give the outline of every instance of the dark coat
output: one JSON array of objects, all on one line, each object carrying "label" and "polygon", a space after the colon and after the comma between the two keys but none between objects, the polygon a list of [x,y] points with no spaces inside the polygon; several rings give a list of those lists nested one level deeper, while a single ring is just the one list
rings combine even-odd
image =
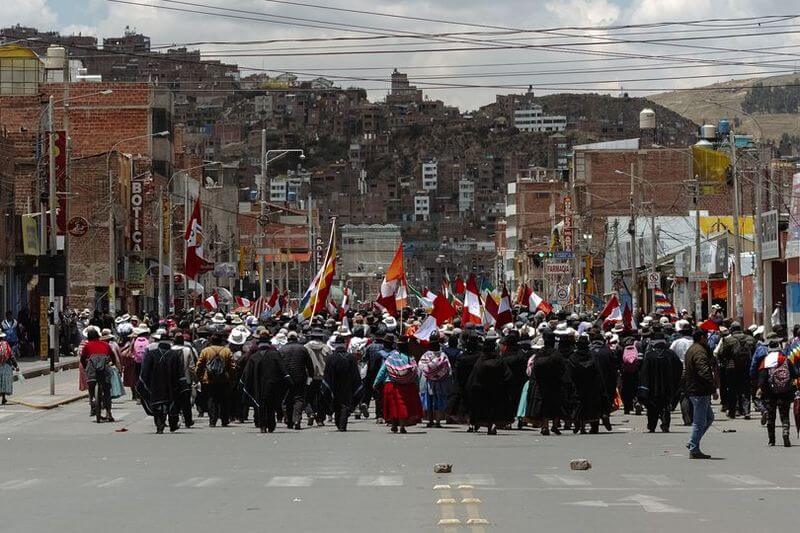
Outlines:
[{"label": "dark coat", "polygon": [[465,351],[459,356],[455,366],[451,367],[453,371],[453,378],[451,392],[448,401],[448,411],[452,416],[459,417],[464,417],[469,414],[469,410],[466,391],[468,382],[472,372],[479,358],[479,353],[472,351]]},{"label": "dark coat", "polygon": [[178,407],[178,402],[182,395],[188,393],[190,386],[185,377],[183,360],[180,352],[173,349],[169,343],[160,343],[148,349],[143,358],[139,380],[138,389],[141,394],[145,411],[152,415],[152,408],[163,406],[173,409]]},{"label": "dark coat", "polygon": [[638,395],[639,399],[645,404],[652,407],[659,408],[666,406],[673,408],[679,399],[680,386],[683,369],[683,365],[675,352],[671,350],[665,342],[651,341],[640,366],[638,382],[639,382]]},{"label": "dark coat", "polygon": [[366,375],[363,381],[364,386],[367,391],[371,393],[373,384],[384,361],[389,351],[379,342],[374,342],[368,346],[363,357],[366,361],[367,367]]},{"label": "dark coat", "polygon": [[575,420],[582,421],[589,421],[598,420],[605,412],[608,401],[600,368],[596,360],[590,351],[588,345],[578,345],[570,356],[568,363],[570,374],[575,392],[576,401],[573,406],[572,415]]},{"label": "dark coat", "polygon": [[334,402],[347,406],[353,406],[357,395],[362,387],[361,377],[354,354],[347,352],[344,346],[337,346],[333,354],[328,357],[323,378],[323,382],[330,393]]},{"label": "dark coat", "polygon": [[560,418],[566,418],[570,412],[572,403],[572,385],[569,375],[569,368],[564,358],[553,348],[544,347],[536,356],[532,367],[531,384],[529,391],[526,412],[527,417],[539,420],[550,420]]},{"label": "dark coat", "polygon": [[476,424],[487,426],[491,424],[504,425],[511,423],[515,419],[516,408],[512,394],[513,375],[505,360],[496,354],[492,353],[484,353],[477,360],[467,382],[465,391],[467,396],[471,420]]},{"label": "dark coat", "polygon": [[287,371],[295,385],[305,384],[307,378],[314,375],[313,361],[307,348],[298,342],[290,342],[281,347],[279,351]]},{"label": "dark coat", "polygon": [[715,362],[709,348],[696,342],[690,346],[685,355],[685,364],[683,378],[684,395],[688,396],[710,396],[716,391],[715,368]]},{"label": "dark coat", "polygon": [[501,357],[504,360],[511,372],[512,376],[510,385],[511,389],[510,394],[518,400],[525,384],[528,380],[527,371],[527,363],[530,356],[522,352],[518,346],[514,345],[508,347]]},{"label": "dark coat", "polygon": [[291,379],[280,354],[269,342],[258,343],[256,351],[250,356],[245,365],[243,372],[242,379],[245,395],[251,403],[255,405],[266,401],[275,405],[279,404]]},{"label": "dark coat", "polygon": [[599,367],[607,401],[604,414],[610,413],[612,404],[616,393],[618,377],[618,367],[616,361],[615,355],[603,340],[598,340],[590,344],[590,350]]}]

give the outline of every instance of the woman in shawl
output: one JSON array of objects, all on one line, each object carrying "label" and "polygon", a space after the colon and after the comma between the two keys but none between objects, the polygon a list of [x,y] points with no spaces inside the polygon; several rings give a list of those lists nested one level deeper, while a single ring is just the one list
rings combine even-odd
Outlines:
[{"label": "woman in shawl", "polygon": [[386,423],[390,425],[393,433],[406,433],[406,427],[416,425],[422,418],[422,407],[419,395],[417,379],[417,366],[415,360],[408,355],[409,342],[407,337],[402,336],[397,344],[397,349],[390,352],[381,367],[373,384],[374,389],[383,386],[382,392],[383,413]]},{"label": "woman in shawl", "polygon": [[568,360],[570,374],[576,395],[572,412],[573,428],[574,433],[586,434],[586,424],[590,424],[590,433],[594,434],[598,433],[600,417],[603,415],[606,402],[606,394],[604,388],[604,383],[598,362],[591,353],[588,335],[584,333],[579,337],[575,347]]},{"label": "woman in shawl", "polygon": [[444,419],[451,380],[451,373],[450,362],[446,354],[441,351],[438,331],[432,334],[429,340],[428,349],[421,357],[419,364],[420,374],[420,389],[423,406],[428,418],[427,428],[435,427],[441,428],[441,420]]},{"label": "woman in shawl", "polygon": [[474,432],[478,432],[481,426],[486,426],[490,435],[496,435],[498,426],[503,427],[512,423],[515,412],[512,391],[513,374],[503,358],[500,358],[497,347],[497,335],[488,334],[484,340],[483,354],[478,358],[467,383],[466,391],[470,408],[470,422],[473,428]]},{"label": "woman in shawl", "polygon": [[6,334],[0,330],[0,402],[3,406],[7,404],[7,400],[6,396],[13,394],[13,370],[19,371],[19,367],[17,362],[13,355],[13,351],[10,345],[6,340]]}]

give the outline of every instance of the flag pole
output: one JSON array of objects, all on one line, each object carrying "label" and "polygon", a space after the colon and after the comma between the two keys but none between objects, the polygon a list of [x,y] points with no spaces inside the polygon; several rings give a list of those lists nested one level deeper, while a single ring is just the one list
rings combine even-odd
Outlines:
[{"label": "flag pole", "polygon": [[[335,238],[336,222],[337,216],[331,217],[332,222],[331,233],[325,259],[321,268],[320,272],[325,269],[326,269],[330,259],[331,248]],[[317,279],[317,285],[311,297],[312,299],[312,313],[309,322],[312,322],[316,312],[316,307],[318,302],[319,290],[319,284],[322,278],[318,272]]]}]

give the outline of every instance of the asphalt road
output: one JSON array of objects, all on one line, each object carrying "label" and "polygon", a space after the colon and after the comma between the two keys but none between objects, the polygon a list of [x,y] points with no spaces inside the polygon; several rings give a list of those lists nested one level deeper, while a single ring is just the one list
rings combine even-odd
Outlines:
[{"label": "asphalt road", "polygon": [[[800,492],[800,448],[767,448],[765,431],[754,421],[717,421],[702,445],[716,460],[691,462],[686,455],[687,428],[675,425],[671,434],[643,434],[644,417],[616,415],[612,434],[541,437],[536,430],[503,431],[497,436],[466,434],[464,426],[441,429],[411,428],[408,435],[393,435],[373,421],[352,421],[350,433],[337,433],[331,426],[294,431],[279,427],[277,433],[261,435],[251,425],[207,428],[207,419],[174,434],[155,435],[151,420],[131,400],[116,404],[117,423],[97,425],[90,420],[86,403],[73,404],[49,411],[34,411],[18,406],[0,407],[0,501],[3,509],[0,531],[27,532],[148,531],[203,532],[266,531],[378,531],[382,533],[417,531],[556,531],[560,532],[677,531],[735,532],[794,527],[793,511]],[[585,472],[569,471],[570,458],[590,458],[594,468]],[[453,474],[434,475],[434,463],[453,463]],[[459,520],[460,526],[439,525],[440,520]],[[65,372],[58,379],[77,379],[74,372]]]}]

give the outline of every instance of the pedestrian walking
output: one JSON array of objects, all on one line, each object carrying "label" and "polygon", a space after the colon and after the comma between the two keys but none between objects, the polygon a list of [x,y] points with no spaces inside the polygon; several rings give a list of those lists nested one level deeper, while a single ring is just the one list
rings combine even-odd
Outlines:
[{"label": "pedestrian walking", "polygon": [[490,332],[484,339],[483,351],[474,366],[466,386],[466,393],[468,402],[471,428],[477,433],[481,427],[487,427],[487,434],[496,436],[498,427],[504,427],[510,425],[515,417],[516,407],[512,395],[516,390],[513,386],[514,377],[511,370],[504,359],[499,356],[497,343],[498,337]]},{"label": "pedestrian walking", "polygon": [[332,410],[337,429],[342,432],[347,431],[348,418],[356,406],[356,400],[360,391],[362,384],[357,362],[354,354],[348,352],[346,345],[347,337],[343,335],[337,335],[334,341],[333,352],[326,361],[323,385],[330,393]]},{"label": "pedestrian walking", "polygon": [[19,367],[10,344],[6,339],[6,333],[0,330],[0,404],[7,405],[7,396],[13,393],[14,370],[19,371]]},{"label": "pedestrian walking", "polygon": [[[94,326],[89,326],[84,331],[86,338],[86,342],[81,351],[78,364],[84,369],[88,386],[90,407],[90,416],[97,416],[99,421],[113,422],[111,395],[111,373],[107,370],[113,363],[113,352],[108,343],[100,339],[100,330]],[[106,410],[106,415],[103,419],[100,415],[101,410]],[[96,399],[99,394],[100,400]]]},{"label": "pedestrian walking", "polygon": [[280,347],[279,351],[282,357],[287,370],[292,379],[292,384],[286,396],[285,407],[285,420],[288,428],[301,429],[301,420],[304,406],[308,379],[314,375],[314,366],[308,349],[299,342],[299,337],[296,331],[291,331],[286,334],[286,343]]},{"label": "pedestrian walking", "polygon": [[781,342],[776,333],[770,333],[767,338],[768,353],[760,363],[758,375],[760,396],[765,403],[767,419],[768,446],[775,446],[776,410],[781,418],[783,443],[785,447],[791,447],[789,409],[794,397],[795,387],[795,381],[798,377],[798,372],[781,351]]},{"label": "pedestrian walking", "polygon": [[[407,433],[406,428],[417,424],[422,418],[422,407],[419,395],[417,380],[417,363],[407,354],[409,346],[408,338],[404,336],[399,339],[396,349],[390,352],[380,369],[374,383],[374,387],[382,387],[383,412],[386,423],[389,424],[393,433]],[[386,339],[391,339],[387,333]]]},{"label": "pedestrian walking", "polygon": [[269,330],[262,326],[257,328],[255,335],[257,344],[255,350],[251,355],[245,366],[242,379],[244,394],[254,407],[254,423],[261,433],[274,432],[276,428],[276,413],[287,389],[291,384],[291,378],[278,351],[270,341],[271,337]]},{"label": "pedestrian walking", "polygon": [[654,331],[646,353],[643,357],[638,376],[638,399],[645,406],[647,415],[647,430],[652,434],[659,422],[662,432],[669,433],[671,421],[671,412],[679,399],[683,365],[677,355],[668,347],[666,337],[661,331]]},{"label": "pedestrian walking", "polygon": [[589,345],[589,338],[587,334],[582,334],[577,340],[575,347],[568,359],[569,371],[575,393],[575,400],[571,413],[573,432],[585,434],[587,423],[590,427],[589,433],[594,434],[598,433],[600,419],[604,412],[607,401],[602,374],[596,359],[592,355]]},{"label": "pedestrian walking", "polygon": [[185,403],[184,397],[190,395],[190,383],[187,381],[182,349],[174,349],[166,335],[158,334],[157,342],[151,345],[145,353],[142,362],[139,378],[139,391],[143,406],[146,412],[153,417],[157,434],[162,434],[167,424],[171,433],[179,429],[179,415]]},{"label": "pedestrian walking", "polygon": [[687,445],[692,459],[707,459],[711,457],[701,451],[700,444],[702,438],[715,419],[711,405],[712,396],[717,399],[717,383],[715,373],[715,363],[707,342],[707,334],[703,329],[697,328],[693,334],[694,344],[686,351],[683,379],[685,393],[692,404],[693,412],[692,428],[689,441]]},{"label": "pedestrian walking", "polygon": [[446,354],[441,351],[440,346],[441,339],[438,332],[434,332],[429,339],[428,350],[421,357],[419,362],[421,398],[424,410],[428,418],[427,428],[435,427],[441,428],[441,421],[444,419],[450,390],[451,374],[450,362]]},{"label": "pedestrian walking", "polygon": [[228,427],[230,419],[229,402],[231,379],[233,372],[233,358],[229,348],[225,344],[226,338],[222,332],[216,331],[211,336],[210,345],[203,349],[198,359],[197,366],[197,374],[207,395],[209,422],[210,427],[216,427],[217,421],[221,421],[222,427]]},{"label": "pedestrian walking", "polygon": [[555,422],[567,417],[569,407],[572,402],[572,384],[569,374],[569,369],[566,361],[556,349],[556,339],[554,333],[548,330],[542,333],[543,344],[533,362],[531,373],[531,383],[529,390],[526,418],[530,419],[541,428],[541,434],[545,436],[550,435],[551,430],[549,426],[552,422],[552,432],[558,435],[562,434]]},{"label": "pedestrian walking", "polygon": [[192,403],[195,397],[198,380],[197,375],[197,362],[198,356],[192,345],[185,342],[183,333],[176,333],[173,342],[173,349],[180,355],[184,378],[189,388],[188,393],[181,396],[179,408],[184,420],[184,424],[187,428],[191,428],[194,424],[192,413]]}]

